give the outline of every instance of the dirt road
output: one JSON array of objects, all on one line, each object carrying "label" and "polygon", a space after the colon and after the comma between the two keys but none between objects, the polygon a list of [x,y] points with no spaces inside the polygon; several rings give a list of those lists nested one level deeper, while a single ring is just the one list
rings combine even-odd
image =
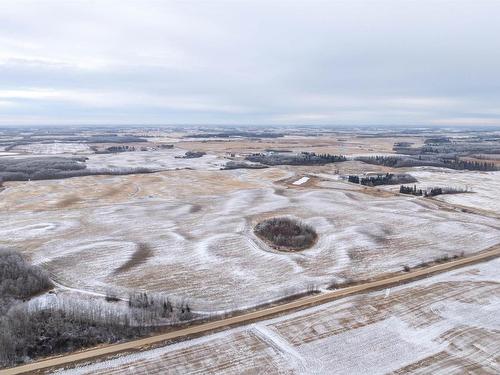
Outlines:
[{"label": "dirt road", "polygon": [[278,314],[288,313],[295,310],[317,305],[348,296],[373,290],[410,282],[420,278],[494,258],[500,256],[500,243],[482,252],[474,255],[431,266],[426,268],[421,268],[408,272],[382,279],[302,298],[294,301],[228,318],[197,325],[171,332],[123,343],[106,346],[87,350],[59,357],[52,358],[0,371],[0,375],[8,375],[19,374],[37,371],[47,371],[54,367],[59,367],[81,361],[90,361],[95,358],[111,355],[115,355],[122,352],[137,350],[153,345],[172,340],[184,339],[193,336],[205,334],[218,330],[226,329],[235,326],[247,324],[254,321],[266,319]]}]

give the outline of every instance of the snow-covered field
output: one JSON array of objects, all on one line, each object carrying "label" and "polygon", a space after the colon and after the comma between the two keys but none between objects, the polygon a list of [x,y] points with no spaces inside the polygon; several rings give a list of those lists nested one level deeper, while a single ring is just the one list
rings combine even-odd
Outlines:
[{"label": "snow-covered field", "polygon": [[[28,302],[31,308],[70,301],[90,306],[95,302],[110,307],[103,297],[108,292],[121,298],[138,291],[164,294],[174,301],[187,301],[195,313],[210,313],[253,307],[315,288],[323,292],[329,286],[380,277],[441,258],[478,252],[500,242],[499,202],[500,172],[474,172],[432,168],[393,169],[352,160],[321,166],[282,166],[263,169],[219,170],[233,156],[273,149],[351,154],[391,154],[394,142],[406,140],[422,145],[423,139],[354,137],[348,141],[334,137],[288,137],[258,140],[238,139],[228,141],[186,139],[180,137],[164,138],[176,148],[94,155],[86,145],[71,143],[34,144],[15,148],[13,158],[56,154],[88,156],[87,167],[92,170],[147,168],[160,172],[119,176],[92,176],[46,181],[6,182],[0,192],[0,247],[16,248],[32,262],[46,268],[56,283],[56,293],[39,296]],[[344,373],[348,374],[409,373],[499,373],[499,297],[498,260],[397,288],[361,295],[282,317],[166,347],[134,354],[77,369],[74,373],[257,373]],[[313,226],[320,237],[314,247],[296,253],[274,251],[253,234],[253,227],[261,220],[275,216],[290,216]],[[364,187],[346,182],[342,176],[374,172],[410,173],[419,180],[418,186],[468,187],[475,193],[437,196],[432,199],[394,194],[399,186]],[[208,152],[202,158],[181,158],[187,150]],[[112,306],[127,307],[126,298]]]},{"label": "snow-covered field", "polygon": [[226,162],[220,159],[216,155],[210,154],[205,155],[200,158],[181,158],[187,150],[175,148],[155,151],[139,151],[119,153],[103,154],[95,154],[89,155],[89,159],[87,162],[87,168],[94,169],[111,169],[130,168],[145,167],[155,170],[169,170],[189,168],[193,169],[214,170],[220,169]]},{"label": "snow-covered field", "polygon": [[[346,183],[331,180],[328,188],[288,189],[275,181],[290,177],[291,172],[271,168],[263,170],[206,171],[172,171],[149,175],[90,177],[53,181],[36,181],[28,183],[9,183],[1,195],[0,207],[5,214],[0,231],[0,246],[16,247],[46,269],[63,285],[93,291],[103,291],[111,287],[125,295],[131,290],[144,290],[164,293],[180,299],[188,298],[194,308],[204,311],[215,311],[252,306],[305,290],[312,285],[324,287],[332,283],[375,277],[388,272],[401,271],[404,265],[414,266],[447,255],[451,256],[479,251],[499,242],[500,232],[497,220],[471,214],[445,211],[431,205],[422,205],[417,198],[395,196],[379,197],[345,189]],[[253,235],[253,227],[258,221],[275,215],[295,217],[313,226],[320,236],[316,246],[299,253],[286,253],[274,251]],[[140,244],[146,244],[151,250],[150,254],[132,267],[117,271],[134,256]]]},{"label": "snow-covered field", "polygon": [[399,287],[351,297],[270,320],[264,321],[176,344],[56,372],[62,374],[113,374],[117,373],[150,374],[170,373],[175,374],[240,374],[244,373],[279,374],[429,374],[440,373],[447,374],[470,373],[492,374],[500,372],[500,280],[498,272],[500,260],[495,260],[458,270]]},{"label": "snow-covered field", "polygon": [[497,196],[500,191],[500,172],[459,171],[440,168],[420,167],[422,168],[413,168],[410,172],[418,181],[417,186],[426,187],[438,186],[439,187],[452,187],[467,188],[473,192],[469,194],[458,194],[442,195],[435,198],[441,200],[454,204],[462,205],[484,210],[488,210],[496,213],[500,213],[500,200]]},{"label": "snow-covered field", "polygon": [[92,153],[88,145],[81,143],[71,143],[55,142],[53,143],[32,143],[24,145],[19,145],[14,147],[12,151],[24,153],[39,154],[47,155],[62,154],[69,154]]},{"label": "snow-covered field", "polygon": [[[500,192],[500,172],[466,171],[468,170],[453,170],[445,168],[427,167],[416,167],[412,168],[405,168],[404,172],[409,173],[419,181],[408,185],[416,185],[417,188],[426,189],[433,187],[446,187],[466,189],[472,193],[458,194],[445,194],[432,198],[453,204],[470,207],[476,209],[493,212],[500,215],[500,200],[496,198],[499,190]],[[387,185],[385,186],[378,186],[377,188],[398,192],[400,185]]]}]

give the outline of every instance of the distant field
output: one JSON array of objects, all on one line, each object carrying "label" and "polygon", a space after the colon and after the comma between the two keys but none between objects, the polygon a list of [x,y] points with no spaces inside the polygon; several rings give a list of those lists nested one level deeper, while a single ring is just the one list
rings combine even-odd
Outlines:
[{"label": "distant field", "polygon": [[190,168],[194,169],[213,170],[218,170],[225,164],[214,155],[206,155],[200,158],[192,159],[178,158],[186,153],[185,149],[177,149],[153,151],[141,151],[117,153],[105,154],[98,154],[90,155],[87,164],[88,168],[93,169],[112,168],[110,169],[145,167],[157,170],[170,170]]},{"label": "distant field", "polygon": [[231,152],[242,153],[262,152],[268,149],[275,149],[299,151],[306,151],[320,153],[340,153],[346,155],[369,154],[367,155],[386,153],[392,153],[392,149],[394,142],[401,141],[408,141],[413,142],[417,146],[422,145],[422,139],[417,137],[391,137],[383,138],[341,137],[320,135],[311,137],[295,135],[290,135],[282,138],[250,140],[248,139],[230,139],[208,140],[202,141],[195,139],[181,140],[178,144],[179,147],[190,148],[217,153]]},{"label": "distant field", "polygon": [[500,214],[500,200],[496,198],[500,188],[500,172],[480,172],[460,171],[452,172],[449,170],[443,170],[428,168],[415,168],[415,171],[411,174],[419,180],[418,186],[446,186],[467,188],[471,190],[472,194],[440,195],[436,199],[445,201],[453,204],[457,204],[485,210]]},{"label": "distant field", "polygon": [[50,155],[54,154],[75,153],[90,153],[90,149],[88,145],[80,143],[30,143],[32,144],[21,145],[11,148],[12,152],[28,153],[37,154],[45,154]]},{"label": "distant field", "polygon": [[123,373],[146,374],[175,373],[232,374],[251,373],[320,374],[326,373],[345,374],[387,374],[472,373],[491,374],[500,372],[500,324],[498,317],[500,310],[500,280],[498,275],[499,259],[447,273],[404,286],[352,297],[278,318],[184,342],[58,372],[62,374],[108,374]]}]

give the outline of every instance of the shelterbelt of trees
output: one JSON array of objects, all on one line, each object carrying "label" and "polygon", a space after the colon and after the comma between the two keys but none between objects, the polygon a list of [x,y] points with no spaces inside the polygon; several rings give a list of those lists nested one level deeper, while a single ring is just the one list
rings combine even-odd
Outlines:
[{"label": "shelterbelt of trees", "polygon": [[397,174],[387,173],[385,174],[381,174],[374,176],[366,176],[348,175],[348,182],[369,186],[390,185],[395,185],[405,183],[410,183],[417,182],[416,178],[408,174]]},{"label": "shelterbelt of trees", "polygon": [[58,179],[73,177],[96,175],[121,175],[141,173],[151,173],[155,171],[148,168],[141,168],[100,169],[98,170],[88,169],[85,163],[87,159],[86,157],[49,157],[0,158],[0,181],[24,181],[35,180]]},{"label": "shelterbelt of trees", "polygon": [[164,295],[150,295],[146,293],[131,293],[126,301],[122,301],[111,293],[104,298],[98,296],[91,299],[76,299],[72,296],[54,294],[42,295],[54,287],[48,275],[42,268],[31,265],[16,251],[0,248],[0,368],[22,363],[38,357],[67,352],[103,343],[112,343],[142,336],[151,332],[160,324],[175,324],[197,318],[186,301],[174,302]]},{"label": "shelterbelt of trees", "polygon": [[499,170],[494,163],[465,160],[459,159],[458,157],[452,158],[446,158],[442,157],[425,155],[415,156],[416,157],[410,156],[381,156],[359,157],[355,159],[369,164],[380,165],[396,168],[405,167],[428,166],[448,168],[458,170],[496,171]]},{"label": "shelterbelt of trees", "polygon": [[284,152],[278,153],[271,152],[269,153],[259,153],[250,155],[246,157],[246,160],[257,163],[274,166],[275,165],[322,165],[339,162],[343,162],[348,159],[343,155],[321,154],[317,154],[313,152],[302,152],[297,154]]},{"label": "shelterbelt of trees", "polygon": [[430,197],[439,195],[444,194],[455,194],[466,193],[471,192],[467,188],[447,187],[434,187],[423,189],[416,186],[417,185],[409,186],[401,185],[399,192],[403,194],[407,194],[411,195],[420,196]]}]

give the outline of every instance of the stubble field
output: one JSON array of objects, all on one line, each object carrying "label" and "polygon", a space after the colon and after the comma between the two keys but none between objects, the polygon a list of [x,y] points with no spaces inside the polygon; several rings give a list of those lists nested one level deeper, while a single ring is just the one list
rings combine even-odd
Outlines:
[{"label": "stubble field", "polygon": [[208,374],[274,373],[287,374],[383,374],[476,373],[492,374],[500,372],[500,351],[498,346],[500,327],[498,319],[500,304],[500,286],[498,276],[499,259],[440,275],[408,285],[352,297],[273,319],[188,341],[100,362],[59,371],[62,374],[115,374],[119,373],[152,374],[161,373]]},{"label": "stubble field", "polygon": [[[467,213],[443,210],[431,202],[424,202],[416,198],[380,194],[334,179],[321,181],[317,178],[300,185],[293,185],[307,171],[312,174],[325,174],[327,167],[284,167],[259,170],[196,170],[166,171],[153,174],[122,176],[95,176],[53,181],[35,181],[27,183],[9,183],[0,203],[6,219],[0,229],[0,245],[19,248],[34,263],[45,267],[58,283],[71,288],[102,293],[110,289],[123,296],[137,290],[161,293],[180,300],[187,299],[196,310],[210,312],[251,307],[309,290],[378,277],[445,256],[452,257],[479,251],[497,243],[499,238],[499,224],[495,219]],[[260,220],[274,216],[287,216],[301,220],[315,228],[319,235],[317,243],[310,249],[296,253],[274,251],[253,234],[253,226]]]}]

